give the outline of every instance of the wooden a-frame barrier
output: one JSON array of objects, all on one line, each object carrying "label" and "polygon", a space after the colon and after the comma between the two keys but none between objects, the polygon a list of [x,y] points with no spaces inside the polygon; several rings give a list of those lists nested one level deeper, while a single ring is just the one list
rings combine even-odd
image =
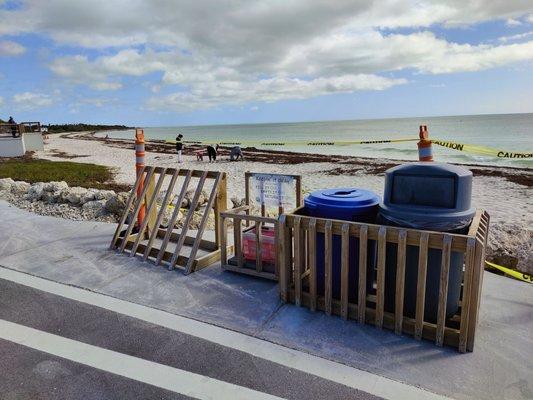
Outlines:
[{"label": "wooden a-frame barrier", "polygon": [[[182,269],[187,274],[206,267],[219,260],[221,255],[220,240],[221,227],[220,213],[227,209],[227,185],[225,172],[191,170],[145,166],[139,174],[126,204],[125,210],[120,219],[109,249],[116,249],[120,253],[128,251],[130,257],[140,255],[143,261],[153,259],[156,265],[165,262],[170,270],[177,268]],[[201,220],[196,235],[189,236],[189,225],[198,206],[201,194],[207,180],[213,180],[213,185],[210,191],[206,205],[202,210]],[[174,227],[179,217],[181,204],[185,198],[192,177],[199,180],[184,219],[183,226],[179,232]],[[206,228],[211,208],[214,209],[215,221],[215,241],[203,240],[203,235]],[[166,229],[159,228],[170,202],[175,206]],[[171,198],[179,176],[185,177],[176,199]],[[165,187],[165,192],[158,211],[157,202],[167,175],[171,176],[170,181]],[[145,217],[140,224],[136,223],[141,208],[145,209]],[[197,257],[200,250],[205,254]],[[141,187],[139,195],[136,194]]]}]

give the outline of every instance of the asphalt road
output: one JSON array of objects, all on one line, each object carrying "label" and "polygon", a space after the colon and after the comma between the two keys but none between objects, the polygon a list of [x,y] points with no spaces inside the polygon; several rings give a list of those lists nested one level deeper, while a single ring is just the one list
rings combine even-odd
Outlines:
[{"label": "asphalt road", "polygon": [[[0,395],[1,400],[48,399],[184,399],[194,392],[194,397],[213,398],[264,398],[309,399],[378,399],[372,395],[323,378],[284,366],[241,351],[101,308],[5,280],[0,280]],[[62,358],[55,354],[66,354]]]}]

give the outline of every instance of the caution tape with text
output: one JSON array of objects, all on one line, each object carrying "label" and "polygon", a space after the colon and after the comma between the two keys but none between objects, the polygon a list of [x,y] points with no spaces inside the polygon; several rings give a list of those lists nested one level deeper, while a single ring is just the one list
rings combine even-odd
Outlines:
[{"label": "caution tape with text", "polygon": [[[419,138],[401,138],[397,139],[368,140],[346,141],[298,141],[276,142],[246,141],[233,141],[219,142],[218,144],[222,146],[268,146],[272,147],[293,146],[338,146],[359,145],[378,144],[402,142],[415,141],[419,141]],[[455,150],[470,153],[477,154],[499,158],[524,159],[528,159],[533,158],[533,153],[523,153],[500,150],[485,146],[467,144],[435,139],[431,142],[437,145]],[[200,145],[208,145],[213,143],[202,141],[184,141],[185,144]],[[172,141],[167,141],[167,143],[175,143]]]}]

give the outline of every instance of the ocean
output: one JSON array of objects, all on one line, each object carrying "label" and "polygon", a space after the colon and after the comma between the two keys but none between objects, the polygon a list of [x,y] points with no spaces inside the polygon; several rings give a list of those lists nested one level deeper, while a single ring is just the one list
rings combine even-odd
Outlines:
[{"label": "ocean", "polygon": [[[211,143],[226,142],[257,142],[254,147],[302,152],[408,160],[416,160],[418,156],[416,142],[402,142],[371,144],[358,144],[327,146],[306,146],[305,142],[370,141],[404,138],[418,138],[419,125],[427,125],[431,139],[492,148],[496,150],[495,154],[455,150],[451,148],[433,145],[434,160],[444,162],[481,164],[522,167],[533,167],[533,158],[502,158],[503,153],[533,153],[533,113],[527,114],[504,114],[388,119],[256,124],[159,127],[145,127],[145,136],[148,140],[153,139],[173,140],[178,133],[183,133],[185,141],[199,141]],[[107,133],[114,138],[133,138],[133,131],[112,131]],[[287,141],[302,143],[285,146],[260,146],[261,142],[285,142]],[[466,147],[462,150],[470,150]]]}]

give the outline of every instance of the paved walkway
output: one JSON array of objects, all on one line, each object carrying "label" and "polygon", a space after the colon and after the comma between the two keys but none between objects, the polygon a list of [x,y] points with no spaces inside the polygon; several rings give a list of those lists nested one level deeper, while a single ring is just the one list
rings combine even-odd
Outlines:
[{"label": "paved walkway", "polygon": [[[365,396],[364,392],[385,398],[434,398],[434,393],[460,399],[525,399],[533,397],[530,372],[532,367],[533,298],[530,287],[525,284],[486,273],[480,324],[474,353],[460,354],[451,348],[439,348],[428,342],[417,342],[406,336],[401,336],[337,318],[280,303],[273,283],[221,271],[217,265],[188,276],[120,255],[106,249],[115,226],[100,223],[68,221],[29,214],[0,201],[0,264],[10,269],[0,269],[0,278],[27,286],[10,275],[15,270],[87,289],[110,297],[127,301],[130,307],[149,307],[148,315],[164,312],[166,317],[158,320],[143,319],[138,315],[124,314],[155,325],[162,325],[170,316],[181,319],[176,330],[194,340],[204,340],[225,347],[235,342],[228,333],[247,339],[233,349],[260,358],[259,362],[271,362],[305,375],[294,384],[303,388],[309,385],[307,379],[328,380],[332,391],[352,390],[349,396]],[[225,375],[208,375],[211,379],[290,399],[290,393],[273,391],[280,389],[258,380],[251,369],[252,385],[242,385]],[[36,329],[45,334],[63,335],[33,326],[26,321],[1,317],[6,321],[19,324],[22,332],[30,336],[28,329]],[[122,351],[105,347],[98,341],[88,342],[75,338],[72,340],[127,355],[130,350]],[[164,366],[195,373],[200,370],[189,370],[138,356],[142,360],[155,362]],[[219,329],[214,337],[204,334],[211,329]],[[24,309],[18,309],[11,315],[25,314]],[[265,350],[262,346],[275,346],[276,350]],[[4,338],[13,347],[13,340]],[[116,313],[122,311],[103,307]],[[85,294],[97,295],[82,289]],[[189,326],[193,322],[202,326]],[[295,365],[287,362],[299,360]]]}]

